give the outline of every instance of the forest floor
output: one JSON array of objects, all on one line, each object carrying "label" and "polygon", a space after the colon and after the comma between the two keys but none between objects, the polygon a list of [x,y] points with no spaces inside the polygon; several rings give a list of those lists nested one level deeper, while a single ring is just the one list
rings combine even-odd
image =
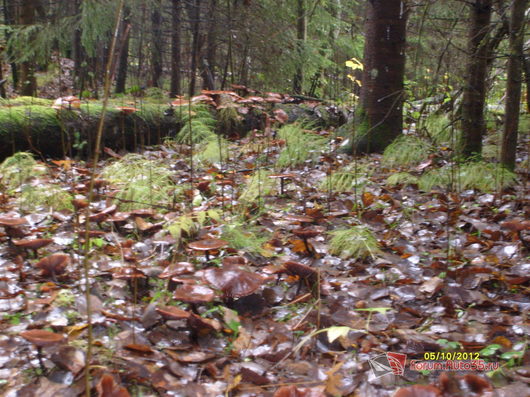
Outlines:
[{"label": "forest floor", "polygon": [[[0,393],[4,396],[77,396],[85,391],[84,371],[88,332],[83,259],[87,256],[93,337],[91,373],[95,396],[126,396],[123,386],[133,396],[424,396],[530,396],[529,307],[530,269],[528,225],[530,198],[524,179],[505,191],[486,193],[471,189],[453,192],[443,187],[421,192],[416,184],[390,184],[386,178],[400,170],[382,165],[380,154],[354,159],[335,150],[340,140],[329,142],[329,151],[295,166],[275,167],[286,143],[268,136],[253,134],[237,142],[227,142],[220,162],[207,163],[184,145],[169,144],[124,156],[108,150],[109,157],[99,162],[94,199],[88,204],[89,168],[83,161],[67,160],[18,164],[17,172],[2,178],[0,268]],[[425,361],[449,362],[468,370],[448,371],[429,369]],[[407,170],[419,175],[438,166],[435,157]],[[221,238],[220,246],[205,251],[192,242]],[[38,238],[44,246],[36,251],[24,247],[24,240]],[[341,169],[349,183],[347,189],[336,179],[326,179]],[[27,330],[47,330],[64,337],[58,340],[45,333],[33,335]],[[91,227],[90,244],[84,244],[86,223]],[[42,352],[43,366],[39,364],[37,349]]]}]

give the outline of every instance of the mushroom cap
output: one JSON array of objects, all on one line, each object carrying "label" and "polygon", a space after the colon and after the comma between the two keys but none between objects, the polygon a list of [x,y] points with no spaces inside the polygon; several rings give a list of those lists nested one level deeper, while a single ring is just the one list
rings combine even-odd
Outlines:
[{"label": "mushroom cap", "polygon": [[134,113],[140,109],[130,106],[119,106],[115,108],[121,112],[121,113],[126,114],[130,114]]},{"label": "mushroom cap", "polygon": [[163,306],[165,307],[156,308],[156,310],[164,319],[169,320],[173,320],[186,319],[190,317],[190,312],[188,312],[177,307],[173,306]]},{"label": "mushroom cap", "polygon": [[526,221],[510,220],[512,221],[507,221],[502,223],[501,226],[504,228],[514,232],[518,232],[528,230],[530,230],[530,221]]},{"label": "mushroom cap", "polygon": [[311,278],[317,276],[317,271],[309,266],[303,264],[298,262],[292,261],[288,261],[283,265],[288,273],[293,275],[297,275],[301,278]]},{"label": "mushroom cap", "polygon": [[15,227],[24,225],[28,224],[28,222],[26,218],[7,216],[2,216],[4,217],[0,217],[0,226],[7,227]]},{"label": "mushroom cap", "polygon": [[60,343],[64,339],[63,335],[40,329],[34,329],[32,330],[24,331],[20,333],[22,337],[33,344],[38,347],[44,347]]},{"label": "mushroom cap", "polygon": [[205,285],[189,284],[184,284],[176,289],[174,292],[173,298],[180,301],[188,303],[197,304],[212,302],[215,297],[215,292],[211,289]]},{"label": "mushroom cap", "polygon": [[158,277],[162,279],[173,278],[171,277],[178,276],[184,274],[189,274],[194,272],[194,267],[192,263],[186,262],[178,262],[169,265],[160,273]]},{"label": "mushroom cap", "polygon": [[65,254],[56,253],[48,256],[42,259],[35,264],[35,267],[40,268],[42,272],[42,276],[49,276],[53,274],[57,275],[64,274],[66,267],[70,261],[70,256]]},{"label": "mushroom cap", "polygon": [[195,330],[199,331],[199,333],[205,332],[216,331],[220,331],[222,327],[221,328],[221,324],[217,320],[204,318],[194,313],[190,313],[188,319],[188,323],[189,327]]},{"label": "mushroom cap", "polygon": [[72,199],[72,205],[73,205],[75,209],[80,210],[78,209],[83,209],[89,206],[89,202],[85,199],[80,198],[78,199]]},{"label": "mushroom cap", "polygon": [[24,239],[22,240],[18,240],[13,242],[15,246],[35,250],[43,247],[48,245],[54,241],[53,239]]},{"label": "mushroom cap", "polygon": [[307,227],[308,228],[301,228],[295,229],[291,232],[297,236],[305,239],[315,237],[321,234],[321,231],[316,229]]},{"label": "mushroom cap", "polygon": [[252,272],[242,269],[237,266],[226,266],[222,268],[216,268],[206,269],[204,272],[203,279],[216,288],[222,291],[225,297],[235,299],[252,294],[264,284],[268,279],[268,278]]},{"label": "mushroom cap", "polygon": [[113,277],[117,279],[132,279],[145,278],[147,277],[145,273],[136,267],[130,266],[126,267],[123,267],[119,268],[115,273],[114,271]]},{"label": "mushroom cap", "polygon": [[206,239],[193,242],[189,243],[188,247],[194,250],[201,251],[205,251],[216,250],[228,245],[228,242],[220,239],[212,238],[210,239]]}]

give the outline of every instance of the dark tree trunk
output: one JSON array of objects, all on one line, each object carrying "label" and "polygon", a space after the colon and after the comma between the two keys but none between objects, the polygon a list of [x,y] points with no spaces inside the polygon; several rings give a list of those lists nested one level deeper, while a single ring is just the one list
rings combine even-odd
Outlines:
[{"label": "dark tree trunk", "polygon": [[188,7],[188,15],[190,20],[192,35],[191,65],[190,68],[189,97],[193,96],[195,92],[196,80],[197,67],[199,54],[200,50],[200,42],[199,38],[200,28],[200,0],[194,0],[187,3]]},{"label": "dark tree trunk", "polygon": [[118,93],[124,93],[126,89],[126,82],[128,70],[129,54],[129,34],[131,26],[130,23],[130,7],[125,7],[123,15],[122,32],[122,38],[121,47],[119,53],[119,64],[117,72],[115,92]]},{"label": "dark tree trunk", "polygon": [[163,42],[162,37],[162,33],[161,0],[155,0],[153,6],[151,17],[152,23],[152,39],[151,44],[152,48],[151,55],[151,86],[156,87],[160,87],[160,81],[162,73],[162,46]]},{"label": "dark tree trunk", "polygon": [[530,113],[530,49],[529,52],[524,56],[523,61],[524,73],[525,77],[526,89],[526,102],[527,112]]},{"label": "dark tree trunk", "polygon": [[215,60],[216,54],[216,22],[217,0],[210,0],[210,3],[208,13],[208,28],[206,40],[207,41],[206,56],[203,60],[202,69],[203,87],[204,89],[213,90],[215,89],[215,72],[216,64]]},{"label": "dark tree trunk", "polygon": [[307,13],[305,0],[297,0],[297,38],[296,47],[297,57],[295,74],[293,80],[293,92],[296,94],[303,94],[304,76],[304,66],[303,68],[304,61],[303,57],[305,45],[307,38]]},{"label": "dark tree trunk", "polygon": [[182,94],[181,85],[181,29],[181,0],[172,0],[172,33],[171,56],[172,61],[171,64],[171,76],[170,97],[174,97]]},{"label": "dark tree trunk", "polygon": [[403,113],[403,84],[405,64],[406,26],[407,13],[405,0],[375,0],[367,2],[367,13],[365,29],[364,68],[362,78],[362,86],[360,96],[360,105],[356,113],[355,134],[353,141],[353,152],[380,152],[397,137],[402,133]]},{"label": "dark tree trunk", "polygon": [[[33,96],[37,93],[36,92],[35,66],[33,62],[29,61],[25,61],[20,64],[20,95]],[[20,11],[20,24],[24,26],[29,26],[35,23],[36,0],[21,0]]]},{"label": "dark tree trunk", "polygon": [[509,55],[507,71],[507,83],[505,113],[504,124],[503,138],[501,154],[501,162],[510,169],[515,169],[515,162],[517,143],[519,115],[521,95],[522,77],[523,42],[524,40],[524,24],[525,10],[529,0],[514,0],[512,5],[509,34]]},{"label": "dark tree trunk", "polygon": [[468,50],[469,56],[462,105],[462,114],[463,144],[462,151],[463,155],[468,158],[474,156],[480,155],[482,147],[482,139],[485,131],[484,114],[484,110],[487,86],[486,80],[488,60],[490,53],[488,49],[488,36],[490,28],[490,23],[492,11],[492,0],[475,0],[471,5],[470,27],[468,43]]},{"label": "dark tree trunk", "polygon": [[[15,23],[15,4],[9,0],[3,0],[4,17],[4,21],[7,26],[14,25]],[[13,62],[10,63],[11,68],[11,72],[13,83],[13,87],[17,87],[19,81],[18,70],[18,66]],[[5,37],[7,43],[11,36],[8,28],[5,31]],[[11,54],[8,50],[7,57],[11,59]]]}]

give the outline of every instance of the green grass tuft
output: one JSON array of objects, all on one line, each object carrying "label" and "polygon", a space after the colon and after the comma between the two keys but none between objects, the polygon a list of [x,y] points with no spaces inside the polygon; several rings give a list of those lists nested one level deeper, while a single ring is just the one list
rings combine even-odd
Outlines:
[{"label": "green grass tuft", "polygon": [[416,165],[427,159],[431,149],[431,146],[424,140],[418,137],[410,135],[403,135],[399,137],[385,149],[382,162],[386,167],[405,166],[411,166]]},{"label": "green grass tuft", "polygon": [[368,166],[364,164],[357,165],[357,172],[355,172],[355,166],[351,164],[334,172],[323,180],[320,186],[320,190],[330,190],[334,192],[347,192],[352,190],[355,188],[359,189],[364,187],[370,183],[369,177],[371,173]]},{"label": "green grass tuft", "polygon": [[116,204],[119,205],[120,210],[125,211],[142,208],[148,208],[153,204],[171,206],[175,195],[180,196],[182,188],[176,185],[172,180],[173,172],[164,164],[159,161],[146,159],[138,154],[128,154],[123,158],[104,168],[102,172],[102,177],[110,182],[118,188],[119,192],[116,197],[123,200],[129,200],[134,202],[125,202],[117,200]]},{"label": "green grass tuft", "polygon": [[[181,117],[183,127],[181,129],[177,134],[175,141],[180,144],[190,144],[192,141],[194,144],[208,141],[215,137],[215,131],[216,121],[206,107],[200,105],[192,106],[190,113],[188,106],[182,106],[174,112]],[[190,126],[190,117],[191,119],[191,129]]]},{"label": "green grass tuft", "polygon": [[35,161],[31,153],[23,152],[19,152],[5,159],[0,166],[0,186],[10,192],[12,192],[20,187],[33,177],[45,174],[46,172],[46,168]]},{"label": "green grass tuft", "polygon": [[419,178],[418,177],[406,172],[399,172],[401,173],[397,173],[393,174],[386,179],[386,184],[391,186],[400,185],[407,185],[418,184],[419,180]]},{"label": "green grass tuft", "polygon": [[377,240],[366,226],[354,226],[348,229],[338,230],[329,232],[331,238],[329,246],[329,250],[332,255],[336,255],[344,259],[352,258],[365,259],[369,257],[373,258],[380,253],[379,245]]},{"label": "green grass tuft", "polygon": [[61,186],[53,184],[45,184],[33,185],[27,184],[21,188],[21,193],[18,199],[18,203],[22,211],[29,212],[34,211],[40,208],[44,208],[48,210],[56,211],[65,210],[73,210],[72,201],[72,195],[61,187]]},{"label": "green grass tuft", "polygon": [[241,194],[239,198],[239,202],[245,206],[255,203],[260,197],[263,198],[263,196],[270,194],[275,184],[274,180],[268,178],[269,172],[264,170],[258,170],[252,174],[252,176],[248,179],[246,187]]},{"label": "green grass tuft", "polygon": [[264,245],[270,238],[270,234],[259,230],[259,228],[244,224],[237,223],[233,224],[229,224],[224,226],[221,239],[228,241],[231,248],[240,249],[244,249],[247,253],[270,256],[270,252],[264,249]]},{"label": "green grass tuft", "polygon": [[327,149],[327,138],[310,133],[304,131],[304,126],[299,124],[289,124],[281,128],[278,132],[279,138],[286,141],[285,147],[280,154],[276,162],[276,166],[282,168],[296,166],[310,160],[315,161],[321,153]]},{"label": "green grass tuft", "polygon": [[204,162],[210,164],[219,163],[223,160],[226,160],[227,149],[230,142],[221,137],[213,137],[207,142],[202,151],[198,153],[198,158]]}]

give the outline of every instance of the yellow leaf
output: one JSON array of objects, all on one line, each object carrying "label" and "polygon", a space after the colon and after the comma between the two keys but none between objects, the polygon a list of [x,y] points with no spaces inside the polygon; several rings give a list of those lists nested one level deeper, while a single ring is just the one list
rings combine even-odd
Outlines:
[{"label": "yellow leaf", "polygon": [[350,327],[344,326],[333,326],[329,328],[328,327],[327,334],[329,342],[329,343],[333,343],[336,339],[342,336],[343,337],[347,336],[348,332],[352,329]]},{"label": "yellow leaf", "polygon": [[352,59],[345,62],[346,66],[354,70],[363,70],[363,65],[360,61],[355,58],[352,58]]}]

